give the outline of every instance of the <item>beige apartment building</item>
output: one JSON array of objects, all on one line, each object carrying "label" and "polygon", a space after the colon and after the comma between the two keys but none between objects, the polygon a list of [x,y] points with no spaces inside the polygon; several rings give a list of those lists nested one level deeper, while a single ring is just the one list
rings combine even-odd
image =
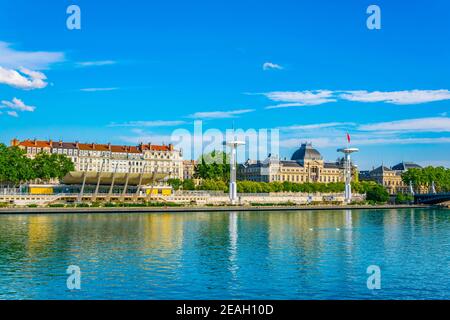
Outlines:
[{"label": "beige apartment building", "polygon": [[183,163],[181,151],[175,150],[172,144],[164,145],[140,144],[137,146],[130,146],[105,144],[53,141],[25,140],[21,141],[14,139],[10,144],[25,150],[28,157],[33,158],[39,153],[44,152],[58,154],[63,154],[70,158],[74,164],[76,172],[119,173],[152,173],[163,174],[169,178],[183,179]]},{"label": "beige apartment building", "polygon": [[183,163],[183,179],[185,180],[194,179],[195,177],[195,168],[197,164],[197,161],[193,160],[184,160]]}]

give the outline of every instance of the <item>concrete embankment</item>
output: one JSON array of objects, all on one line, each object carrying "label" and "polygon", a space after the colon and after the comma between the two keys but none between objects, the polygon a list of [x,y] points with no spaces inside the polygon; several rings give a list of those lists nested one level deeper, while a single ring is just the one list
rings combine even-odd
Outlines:
[{"label": "concrete embankment", "polygon": [[417,205],[379,205],[375,206],[365,205],[343,205],[341,206],[228,206],[206,207],[133,207],[126,207],[80,208],[0,208],[0,215],[3,214],[82,214],[105,213],[172,213],[195,212],[212,212],[253,211],[306,211],[329,210],[372,210],[395,209],[432,208],[431,206]]}]

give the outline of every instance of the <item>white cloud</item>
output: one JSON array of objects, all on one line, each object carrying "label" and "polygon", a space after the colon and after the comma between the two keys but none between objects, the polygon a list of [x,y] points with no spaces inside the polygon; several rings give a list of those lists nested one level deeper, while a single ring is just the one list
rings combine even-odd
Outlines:
[{"label": "white cloud", "polygon": [[377,91],[370,92],[365,90],[351,91],[339,90],[341,91],[321,90],[293,91],[278,91],[263,93],[268,99],[281,103],[266,107],[266,109],[272,109],[320,105],[325,103],[336,102],[340,100],[352,101],[366,103],[381,102],[399,105],[409,105],[426,103],[439,101],[450,100],[450,90],[440,89],[442,90],[411,90],[387,92]]},{"label": "white cloud", "polygon": [[25,104],[22,100],[15,98],[10,102],[11,101],[2,101],[1,104],[0,108],[6,108],[14,110],[22,111],[33,112],[35,111],[36,107],[32,106],[25,105]]},{"label": "white cloud", "polygon": [[446,100],[450,100],[450,90],[409,90],[407,91],[400,91],[386,92],[376,91],[372,92],[364,91],[347,91],[339,96],[345,100],[361,102],[382,102],[400,105],[417,104]]},{"label": "white cloud", "polygon": [[256,110],[252,109],[241,109],[243,110],[225,111],[220,111],[202,112],[198,112],[188,116],[191,118],[202,119],[217,119],[230,118],[234,118],[235,116],[247,113],[253,112]]},{"label": "white cloud", "polygon": [[281,65],[270,62],[265,62],[263,65],[263,70],[265,70],[265,71],[274,69],[277,70],[281,70],[284,68]]},{"label": "white cloud", "polygon": [[9,111],[5,112],[10,116],[13,117],[18,117],[18,113],[15,111]]},{"label": "white cloud", "polygon": [[102,60],[100,61],[90,61],[78,62],[76,65],[79,67],[86,67],[101,66],[112,65],[117,63],[117,61],[109,60]]},{"label": "white cloud", "polygon": [[17,69],[23,67],[30,69],[36,70],[40,70],[47,69],[51,64],[64,61],[64,53],[60,52],[54,52],[36,51],[32,52],[20,51],[10,48],[10,44],[2,41],[0,41],[0,66],[7,68],[13,69]]},{"label": "white cloud", "polygon": [[169,121],[158,120],[154,121],[134,121],[123,123],[111,123],[110,126],[115,127],[165,127],[176,126],[181,125],[187,123],[184,121]]},{"label": "white cloud", "polygon": [[20,68],[19,71],[4,68],[0,66],[0,82],[7,85],[21,89],[27,90],[40,89],[47,87],[46,76],[42,73],[37,71],[33,71],[25,68]]},{"label": "white cloud", "polygon": [[[352,137],[352,145],[358,146],[371,145],[398,145],[421,144],[445,144],[450,143],[450,137],[428,138],[404,138],[400,137],[384,138],[380,137],[370,138],[356,138]],[[301,139],[280,139],[280,147],[290,148],[294,148],[300,146],[301,142],[307,141],[312,143],[315,147],[320,148],[343,147],[341,146],[345,145],[344,139],[340,138],[318,137],[308,137]]]},{"label": "white cloud", "polygon": [[405,131],[414,132],[450,132],[450,117],[433,117],[431,118],[424,118],[401,120],[397,121],[385,122],[371,124],[361,125],[358,129],[362,131],[385,131],[400,132],[398,131],[407,132]]},{"label": "white cloud", "polygon": [[313,124],[305,125],[294,125],[290,126],[280,127],[277,129],[288,131],[305,131],[321,129],[329,128],[333,128],[347,126],[353,126],[356,124],[349,122],[332,122],[328,123]]},{"label": "white cloud", "polygon": [[80,89],[80,91],[85,92],[96,92],[113,91],[120,89],[115,87],[111,87],[109,88],[86,88]]},{"label": "white cloud", "polygon": [[299,92],[297,91],[293,92],[289,91],[279,91],[264,93],[264,95],[271,100],[277,102],[283,102],[276,105],[266,107],[266,109],[273,109],[291,107],[309,106],[322,104],[337,101],[331,97],[333,97],[333,91],[325,90],[318,90],[314,91],[303,91]]}]

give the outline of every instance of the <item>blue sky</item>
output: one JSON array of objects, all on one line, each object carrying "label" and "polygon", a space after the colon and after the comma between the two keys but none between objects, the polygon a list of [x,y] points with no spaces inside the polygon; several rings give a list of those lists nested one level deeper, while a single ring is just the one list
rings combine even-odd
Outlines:
[{"label": "blue sky", "polygon": [[[450,166],[450,25],[450,4],[447,0],[424,1],[323,1],[190,1],[86,0],[60,1],[42,0],[38,2],[0,0],[0,137],[7,144],[11,138],[59,139],[127,144],[138,142],[168,143],[173,130],[180,128],[193,130],[192,120],[203,120],[204,128],[228,129],[232,126],[245,129],[280,128],[282,157],[289,157],[302,141],[312,141],[329,161],[337,158],[336,148],[346,143],[345,132],[352,134],[352,144],[362,149],[356,158],[362,170],[382,164],[393,165],[401,161]],[[66,8],[74,3],[81,8],[81,30],[68,30]],[[381,8],[381,30],[368,30],[366,8],[375,3]]]}]

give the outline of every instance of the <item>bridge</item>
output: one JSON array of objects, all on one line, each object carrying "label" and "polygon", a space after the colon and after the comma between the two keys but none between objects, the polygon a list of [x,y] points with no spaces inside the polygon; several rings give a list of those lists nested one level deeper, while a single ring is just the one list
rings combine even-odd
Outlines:
[{"label": "bridge", "polygon": [[428,205],[438,204],[446,202],[450,202],[450,192],[446,192],[448,193],[442,193],[416,194],[414,197],[415,204],[430,204]]}]

